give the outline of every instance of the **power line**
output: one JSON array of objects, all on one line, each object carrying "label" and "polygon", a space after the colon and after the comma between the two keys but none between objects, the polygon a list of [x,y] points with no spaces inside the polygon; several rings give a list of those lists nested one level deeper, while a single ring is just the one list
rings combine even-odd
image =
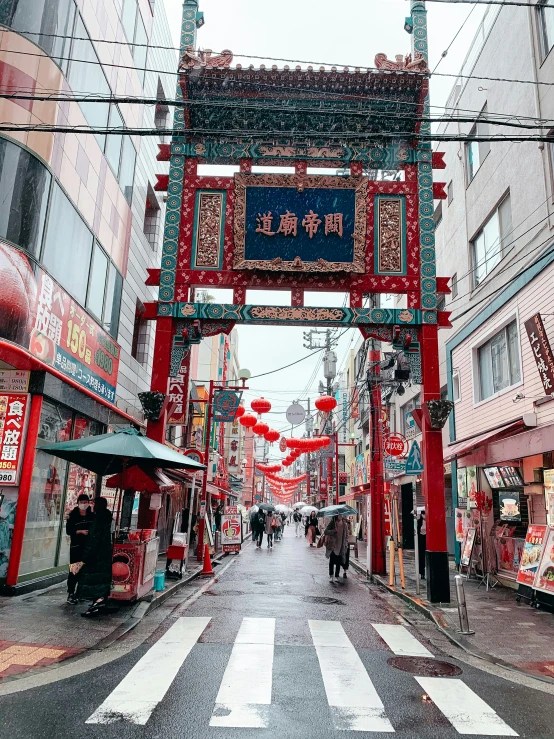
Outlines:
[{"label": "power line", "polygon": [[440,58],[433,70],[432,69],[431,75],[435,74],[437,69],[443,60],[447,55],[449,51],[468,21],[477,6],[476,3],[470,10],[470,11],[447,47],[442,53]]}]

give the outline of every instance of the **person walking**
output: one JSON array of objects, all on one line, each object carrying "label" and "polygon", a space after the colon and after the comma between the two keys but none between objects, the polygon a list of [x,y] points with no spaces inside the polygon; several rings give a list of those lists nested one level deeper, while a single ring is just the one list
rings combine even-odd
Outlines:
[{"label": "person walking", "polygon": [[216,531],[221,531],[221,525],[224,508],[223,504],[220,504],[216,509],[214,516]]},{"label": "person walking", "polygon": [[295,537],[299,537],[299,532],[302,520],[302,517],[300,513],[296,510],[293,515],[293,519],[295,526]]},{"label": "person walking", "polygon": [[419,570],[421,579],[425,579],[426,548],[426,525],[425,510],[422,510],[420,514],[417,517],[418,554]]},{"label": "person walking", "polygon": [[346,521],[340,516],[335,516],[331,521],[325,530],[324,534],[325,540],[326,556],[329,561],[329,577],[331,582],[338,581],[341,566],[345,564],[348,545],[348,527]]},{"label": "person walking", "polygon": [[94,500],[94,520],[90,528],[83,554],[83,566],[79,574],[79,596],[92,599],[91,605],[83,615],[90,616],[105,612],[112,582],[112,536],[111,532],[112,518],[112,513],[108,510],[106,498],[100,497]]},{"label": "person walking", "polygon": [[275,529],[277,529],[279,525],[275,516],[275,513],[269,511],[265,517],[265,532],[267,535],[268,542],[267,545],[268,549],[273,547],[273,538]]},{"label": "person walking", "polygon": [[256,529],[257,549],[261,548],[263,537],[264,532],[266,524],[266,516],[263,510],[259,510],[256,516]]},{"label": "person walking", "polygon": [[66,533],[70,538],[70,565],[67,583],[67,603],[73,605],[78,604],[78,599],[76,593],[80,570],[83,562],[83,555],[89,532],[94,520],[94,516],[88,495],[84,493],[78,495],[77,504],[70,513],[66,523]]},{"label": "person walking", "polygon": [[317,519],[315,511],[312,511],[306,522],[305,530],[305,534],[308,540],[310,547],[314,546],[319,532]]}]

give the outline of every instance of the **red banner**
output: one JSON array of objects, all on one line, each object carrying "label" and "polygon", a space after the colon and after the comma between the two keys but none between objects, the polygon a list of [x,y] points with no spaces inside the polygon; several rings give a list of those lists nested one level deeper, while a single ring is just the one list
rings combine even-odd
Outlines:
[{"label": "red banner", "polygon": [[0,485],[17,485],[22,452],[29,398],[29,394],[10,394],[8,395],[0,395]]}]

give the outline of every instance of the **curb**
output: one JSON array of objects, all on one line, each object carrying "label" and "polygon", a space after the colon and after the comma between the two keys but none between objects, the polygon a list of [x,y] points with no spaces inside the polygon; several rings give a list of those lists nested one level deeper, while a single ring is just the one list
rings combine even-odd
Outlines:
[{"label": "curb", "polygon": [[389,585],[383,578],[377,575],[369,576],[366,569],[360,563],[350,560],[350,564],[359,572],[365,575],[367,579],[375,583],[385,590],[401,599],[409,606],[434,623],[437,628],[448,640],[468,654],[476,658],[501,667],[512,672],[549,684],[554,686],[554,679],[525,670],[492,655],[476,648],[465,638],[450,628],[441,613],[433,610],[422,600],[418,598]]}]

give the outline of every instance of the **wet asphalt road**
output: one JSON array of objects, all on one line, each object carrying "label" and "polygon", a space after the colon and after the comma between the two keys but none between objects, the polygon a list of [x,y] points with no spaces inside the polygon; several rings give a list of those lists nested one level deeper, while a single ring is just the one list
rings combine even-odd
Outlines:
[{"label": "wet asphalt road", "polygon": [[[102,667],[48,685],[0,697],[0,739],[75,739],[144,737],[150,739],[246,739],[252,737],[291,739],[328,739],[351,731],[355,736],[380,738],[394,734],[402,739],[449,739],[464,735],[491,736],[475,727],[498,720],[498,736],[516,735],[544,739],[554,738],[554,697],[483,672],[444,655],[398,615],[376,589],[370,590],[363,579],[352,572],[348,580],[330,584],[323,551],[309,548],[304,538],[295,539],[292,525],[272,550],[256,550],[250,543],[210,589],[189,606],[173,599],[174,609],[145,642],[126,655]],[[416,657],[413,672],[403,672],[387,663],[395,654],[378,633],[374,625],[404,625],[420,647],[429,650],[435,658],[460,667],[462,673],[447,680],[448,705],[422,699],[426,692],[415,677],[423,673],[423,663]],[[137,691],[129,691],[130,704],[124,706],[119,692],[111,698],[111,708],[99,724],[86,723],[119,686],[127,687],[130,669],[150,659],[139,679],[141,699],[155,701],[144,726],[122,717],[128,707],[135,719]],[[192,638],[190,653],[173,664],[178,647],[173,644],[152,663],[151,658],[175,630],[197,625],[199,618],[209,619],[199,638]],[[316,649],[317,630],[331,628],[337,641]],[[378,716],[388,730],[353,731]],[[382,707],[371,710],[347,698],[364,694]],[[248,636],[248,618],[256,618],[253,638]],[[240,632],[244,643],[232,657],[235,640]],[[246,714],[259,728],[243,728]],[[155,694],[166,680],[167,687],[158,703]],[[213,726],[221,717],[238,725]],[[449,719],[461,710],[456,729]],[[271,635],[258,640],[260,629]],[[223,681],[227,693],[219,693]],[[264,689],[270,697],[263,703]]]}]

